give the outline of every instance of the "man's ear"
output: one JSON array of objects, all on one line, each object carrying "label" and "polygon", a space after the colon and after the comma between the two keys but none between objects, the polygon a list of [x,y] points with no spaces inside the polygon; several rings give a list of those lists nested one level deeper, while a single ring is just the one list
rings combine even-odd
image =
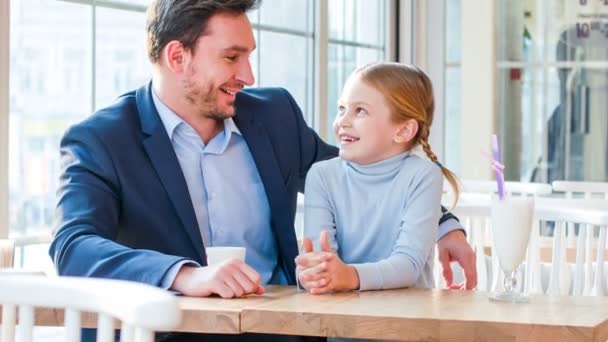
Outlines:
[{"label": "man's ear", "polygon": [[395,133],[392,140],[396,143],[408,143],[414,139],[418,131],[419,126],[417,121],[413,119],[410,119],[401,124],[399,128]]},{"label": "man's ear", "polygon": [[162,55],[162,59],[169,70],[175,73],[182,73],[185,69],[185,65],[187,64],[189,56],[189,51],[184,47],[182,43],[176,40],[173,40],[168,43],[163,50]]}]

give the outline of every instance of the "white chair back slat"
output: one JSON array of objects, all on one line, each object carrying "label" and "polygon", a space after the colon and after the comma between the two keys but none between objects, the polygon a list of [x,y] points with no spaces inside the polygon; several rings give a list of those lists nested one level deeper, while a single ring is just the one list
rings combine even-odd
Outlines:
[{"label": "white chair back slat", "polygon": [[485,253],[485,233],[487,221],[485,217],[478,217],[468,220],[471,227],[469,235],[472,241],[471,244],[476,254],[476,261],[477,275],[478,279],[477,284],[478,289],[486,290],[489,286],[488,268],[487,267]]},{"label": "white chair back slat", "polygon": [[104,314],[99,314],[97,321],[97,342],[112,342],[115,340],[115,336],[114,321],[112,317],[108,315]]},{"label": "white chair back slat", "polygon": [[604,258],[606,243],[606,233],[607,227],[603,226],[605,227],[600,227],[599,238],[599,243],[597,252],[594,284],[590,295],[597,296],[604,296],[606,293],[605,285],[604,268]]},{"label": "white chair back slat", "polygon": [[16,314],[17,306],[11,304],[2,305],[2,313],[1,332],[0,341],[14,341],[15,339]]},{"label": "white chair back slat", "polygon": [[562,224],[557,223],[554,228],[554,232],[552,254],[552,265],[549,280],[549,284],[547,290],[547,294],[552,295],[558,295],[560,291],[559,292],[559,287],[560,283],[559,280],[561,268],[559,267],[555,267],[556,265],[560,265],[561,261],[562,236]]},{"label": "white chair back slat", "polygon": [[585,281],[584,273],[586,250],[587,225],[580,225],[579,232],[576,245],[577,246],[576,250],[575,267],[574,274],[573,295],[582,295],[584,287],[584,279]]},{"label": "white chair back slat", "polygon": [[554,233],[553,241],[552,258],[551,269],[547,294],[552,295],[567,295],[570,290],[570,278],[566,254],[566,241],[565,230],[566,226],[565,222],[556,222]]},{"label": "white chair back slat", "polygon": [[21,305],[18,310],[19,314],[19,323],[17,333],[18,337],[19,336],[18,340],[21,342],[29,342],[33,341],[34,314],[34,310],[33,306],[29,305]]},{"label": "white chair back slat", "polygon": [[594,274],[593,265],[593,251],[594,227],[591,225],[587,225],[585,243],[585,255],[584,278],[583,295],[590,296],[593,285],[593,272]]},{"label": "white chair back slat", "polygon": [[14,342],[16,321],[15,308],[19,308],[18,341],[30,341],[34,324],[34,307],[41,307],[65,309],[66,340],[80,341],[81,318],[79,312],[88,312],[97,313],[97,342],[113,342],[115,338],[114,324],[116,319],[127,325],[134,327],[131,340],[137,339],[137,328],[142,331],[140,340],[151,341],[154,336],[154,331],[171,331],[180,323],[181,317],[177,298],[165,291],[148,285],[118,280],[77,278],[69,277],[43,277],[19,274],[3,275],[0,284],[0,305],[2,305],[2,342]]},{"label": "white chair back slat", "polygon": [[153,342],[154,340],[154,333],[151,331],[147,329],[141,328],[136,328],[135,333],[135,341],[138,342]]},{"label": "white chair back slat", "polygon": [[81,340],[81,316],[79,310],[70,309],[66,309],[64,315],[65,337],[65,341],[70,342],[76,342]]},{"label": "white chair back slat", "polygon": [[135,341],[135,329],[132,325],[126,324],[121,325],[120,340],[122,342],[131,342]]}]

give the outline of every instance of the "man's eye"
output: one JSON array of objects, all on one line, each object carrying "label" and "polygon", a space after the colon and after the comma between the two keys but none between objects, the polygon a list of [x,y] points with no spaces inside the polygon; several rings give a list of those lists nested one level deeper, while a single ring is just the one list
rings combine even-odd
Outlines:
[{"label": "man's eye", "polygon": [[225,58],[230,61],[232,62],[237,60],[236,59],[239,57],[237,56],[226,56]]}]

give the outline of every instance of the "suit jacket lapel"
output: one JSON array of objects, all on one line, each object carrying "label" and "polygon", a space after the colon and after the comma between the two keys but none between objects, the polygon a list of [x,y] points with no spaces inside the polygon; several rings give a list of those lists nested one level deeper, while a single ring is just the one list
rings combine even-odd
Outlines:
[{"label": "suit jacket lapel", "polygon": [[286,276],[290,284],[295,284],[295,267],[294,260],[297,255],[297,243],[293,226],[294,218],[289,206],[288,195],[272,145],[266,129],[261,122],[256,121],[247,108],[242,106],[237,109],[237,114],[234,118],[235,123],[243,135],[251,153],[265,190],[271,211],[272,228],[278,243],[279,253],[279,263],[283,263],[286,269]]},{"label": "suit jacket lapel", "polygon": [[162,122],[153,103],[151,95],[151,82],[148,85],[139,89],[136,94],[137,100],[137,105],[142,125],[142,130],[147,136],[143,142],[144,147],[185,229],[199,257],[199,262],[206,260],[202,239],[185,179],[178,160]]}]

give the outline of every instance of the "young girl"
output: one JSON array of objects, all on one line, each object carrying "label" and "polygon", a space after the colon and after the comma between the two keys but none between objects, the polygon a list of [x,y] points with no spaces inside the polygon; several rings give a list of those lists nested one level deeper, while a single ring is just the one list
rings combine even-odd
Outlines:
[{"label": "young girl", "polygon": [[[406,287],[433,287],[433,258],[440,212],[443,176],[447,178],[458,195],[458,187],[453,173],[439,163],[428,142],[434,107],[432,86],[428,77],[416,67],[397,63],[377,63],[358,68],[347,80],[340,99],[334,130],[340,149],[339,157],[315,164],[308,172],[305,189],[305,208],[304,253],[296,258],[300,285],[315,295],[335,291],[386,289]],[[420,145],[430,160],[414,155],[411,150]],[[313,250],[312,240],[317,244]]]}]

